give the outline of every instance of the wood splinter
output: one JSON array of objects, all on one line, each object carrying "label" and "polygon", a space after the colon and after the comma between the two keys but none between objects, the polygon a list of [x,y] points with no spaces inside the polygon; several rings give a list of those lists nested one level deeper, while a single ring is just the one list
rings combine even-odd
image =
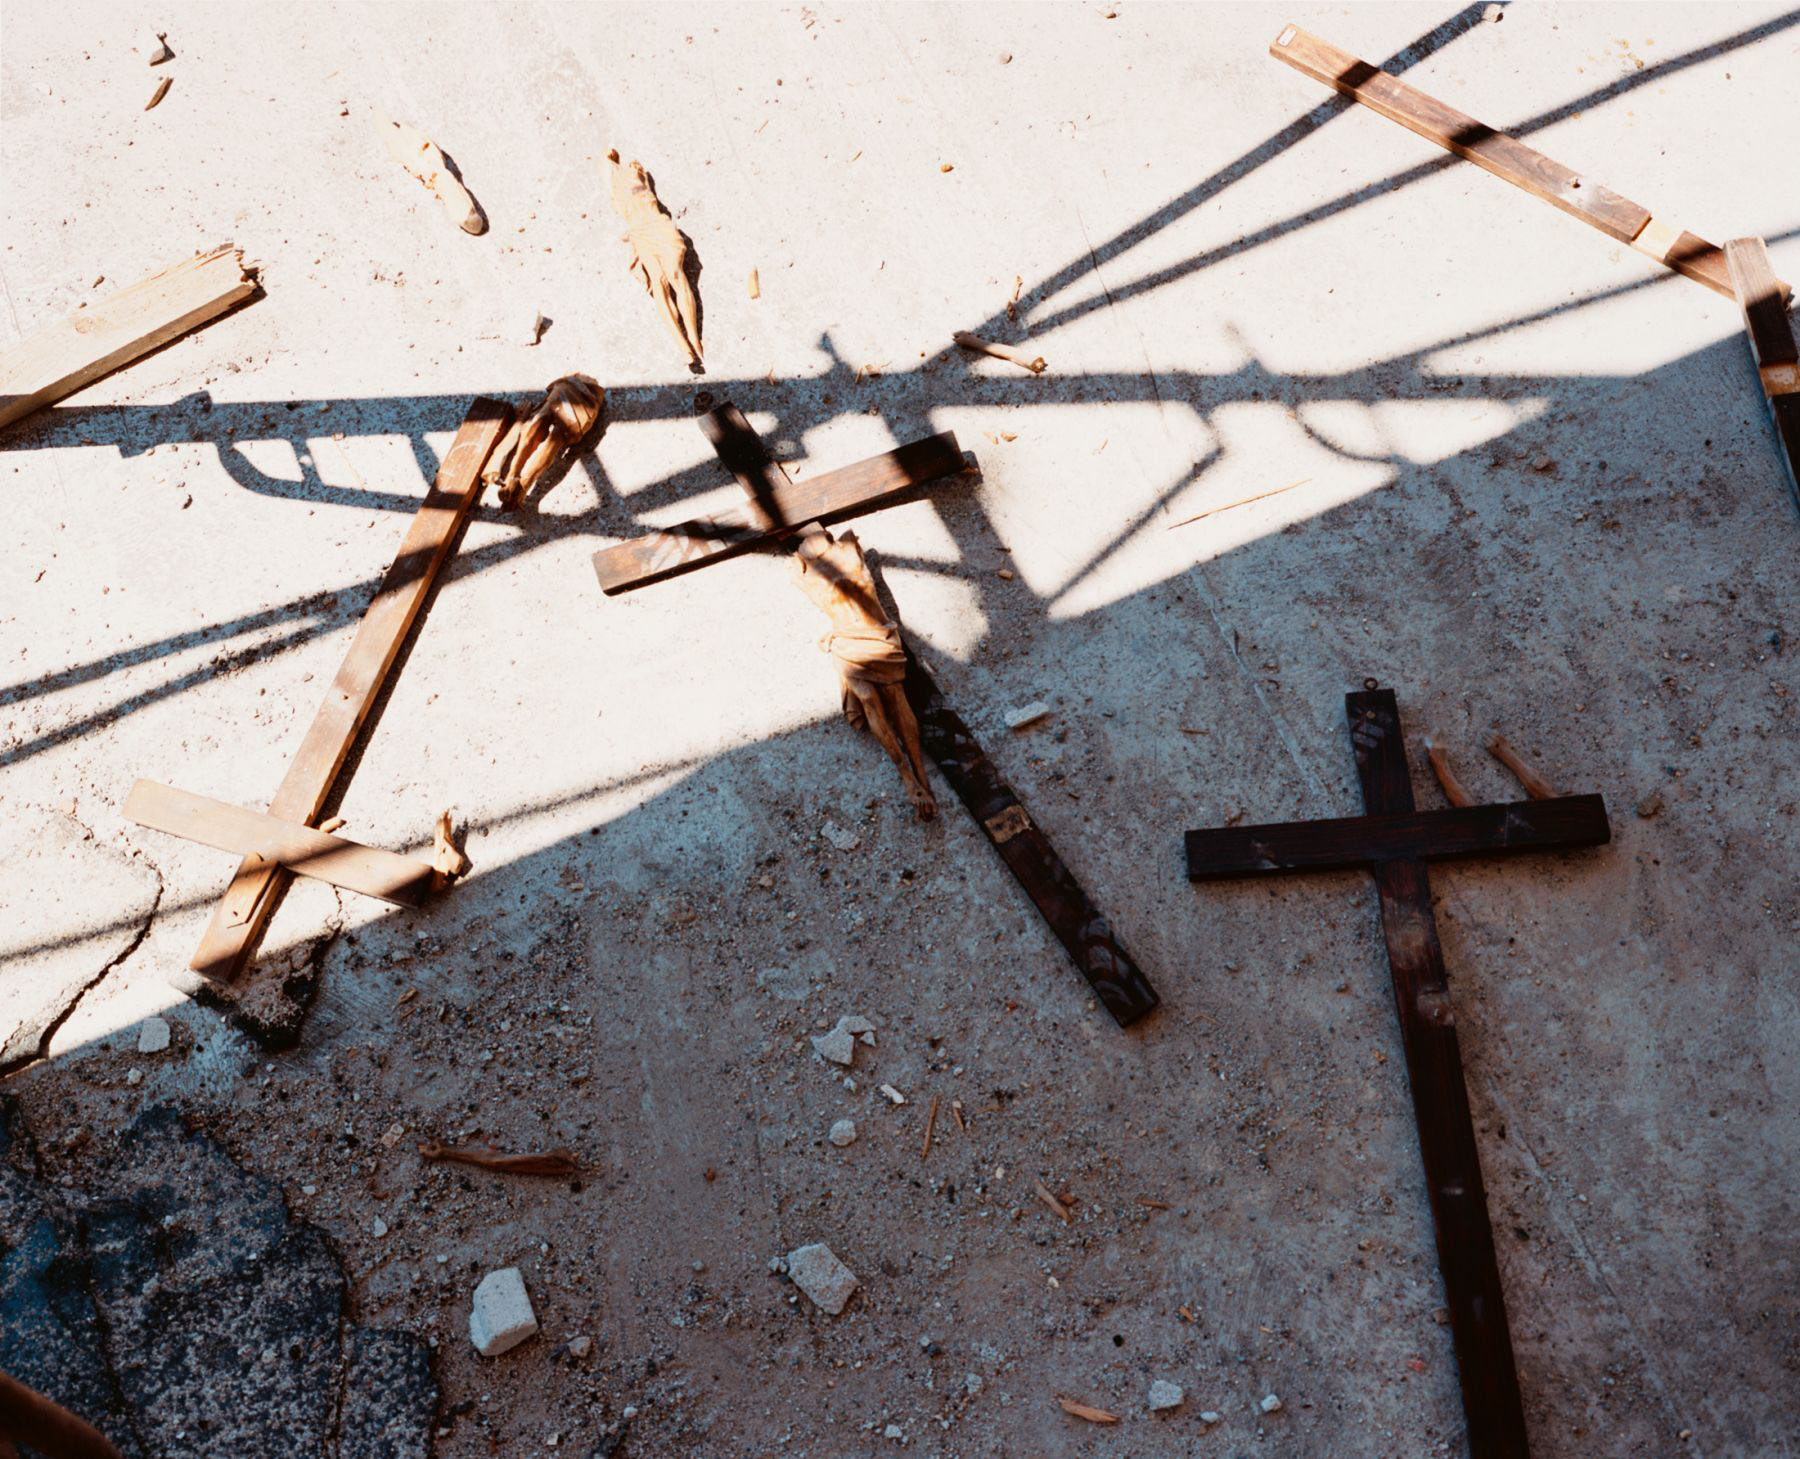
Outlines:
[{"label": "wood splinter", "polygon": [[1119,1422],[1119,1415],[1058,1395],[1057,1401],[1062,1410],[1070,1415],[1097,1424],[1115,1424]]},{"label": "wood splinter", "polygon": [[452,169],[443,151],[416,127],[379,116],[374,120],[390,156],[441,200],[463,231],[475,236],[485,233],[489,224],[473,196]]},{"label": "wood splinter", "polygon": [[1558,793],[1546,780],[1520,758],[1516,751],[1504,736],[1495,733],[1488,742],[1486,748],[1497,759],[1517,778],[1529,797],[1534,800],[1550,800],[1558,798]]},{"label": "wood splinter", "polygon": [[461,1163],[493,1171],[510,1174],[564,1178],[576,1175],[581,1167],[573,1152],[562,1148],[540,1153],[507,1155],[482,1147],[453,1147],[437,1141],[425,1141],[418,1144],[418,1152],[425,1160]]},{"label": "wood splinter", "polygon": [[967,331],[956,331],[953,336],[955,343],[961,347],[1015,364],[1034,374],[1041,374],[1048,368],[1045,359],[1001,343],[990,341]]},{"label": "wood splinter", "polygon": [[703,370],[699,299],[687,272],[693,257],[691,244],[657,196],[652,177],[638,160],[623,164],[615,148],[607,153],[613,206],[627,226],[622,238],[631,247],[630,267],[659,306],[671,332],[687,356],[690,369],[697,373]]},{"label": "wood splinter", "polygon": [[1428,734],[1423,737],[1430,765],[1443,790],[1446,797],[1453,806],[1464,807],[1476,804],[1474,797],[1463,786],[1451,767],[1446,750]]},{"label": "wood splinter", "polygon": [[436,887],[441,890],[468,872],[473,864],[455,841],[450,812],[447,808],[441,813],[434,826],[432,862]]},{"label": "wood splinter", "polygon": [[816,525],[804,533],[790,562],[794,581],[829,616],[833,628],[820,639],[820,647],[831,655],[841,681],[843,714],[853,727],[869,730],[896,764],[920,821],[934,819],[938,807],[925,773],[918,721],[903,689],[909,660],[898,629],[881,604],[860,544],[852,530],[837,538]]},{"label": "wood splinter", "polygon": [[589,435],[598,421],[606,399],[606,391],[590,376],[574,373],[551,382],[541,404],[531,414],[517,418],[484,467],[482,481],[498,483],[498,503],[505,510],[515,510],[546,475]]}]

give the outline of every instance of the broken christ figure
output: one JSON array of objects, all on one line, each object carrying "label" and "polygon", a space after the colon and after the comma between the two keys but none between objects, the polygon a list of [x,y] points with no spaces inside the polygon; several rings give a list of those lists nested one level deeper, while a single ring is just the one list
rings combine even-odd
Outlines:
[{"label": "broken christ figure", "polygon": [[482,473],[483,481],[499,483],[498,493],[500,506],[508,511],[519,506],[538,481],[553,468],[565,452],[575,447],[593,428],[605,403],[605,391],[593,378],[578,373],[552,381],[540,406],[528,416],[519,416],[494,451]]},{"label": "broken christ figure", "polygon": [[832,655],[841,680],[843,710],[852,727],[869,729],[896,764],[921,821],[935,818],[937,806],[925,774],[917,720],[903,690],[908,658],[897,627],[884,612],[855,532],[847,531],[838,539],[816,525],[804,532],[790,563],[797,584],[829,617],[833,627],[820,641],[821,648]]},{"label": "broken christ figure", "polygon": [[690,368],[696,372],[703,370],[698,298],[686,270],[693,250],[656,194],[652,180],[640,162],[621,163],[617,149],[608,152],[613,205],[627,226],[623,238],[631,247],[629,266],[659,305],[678,344],[687,355]]}]

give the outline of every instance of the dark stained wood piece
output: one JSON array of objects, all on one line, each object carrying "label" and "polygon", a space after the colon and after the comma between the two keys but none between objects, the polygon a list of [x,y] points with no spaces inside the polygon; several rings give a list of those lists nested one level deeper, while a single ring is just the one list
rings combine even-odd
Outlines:
[{"label": "dark stained wood piece", "polygon": [[1270,46],[1271,56],[1619,241],[1631,245],[1669,267],[1731,298],[1733,292],[1722,251],[1699,236],[1655,222],[1647,209],[1556,162],[1514,138],[1488,126],[1295,25],[1287,25]]},{"label": "dark stained wood piece", "polygon": [[1732,284],[1745,321],[1746,334],[1796,498],[1800,502],[1800,354],[1783,300],[1783,286],[1773,273],[1764,243],[1759,237],[1728,241],[1725,250]]},{"label": "dark stained wood piece", "polygon": [[1189,879],[1200,880],[1281,871],[1314,871],[1355,868],[1403,858],[1425,860],[1606,844],[1611,836],[1602,796],[1596,794],[1502,804],[1473,805],[1444,810],[1190,831],[1186,836]]},{"label": "dark stained wood piece", "polygon": [[769,478],[759,480],[745,509],[694,521],[595,552],[593,562],[603,591],[610,595],[649,584],[735,554],[815,520],[825,523],[874,508],[903,493],[963,469],[962,453],[953,433],[945,431],[804,482],[794,483],[776,466],[773,485]]},{"label": "dark stained wood piece", "polygon": [[[1529,1451],[1521,1397],[1442,952],[1435,925],[1427,869],[1422,859],[1380,861],[1371,868],[1376,883],[1448,1306],[1473,1459],[1525,1456]],[[1370,690],[1346,696],[1346,706],[1365,805],[1376,816],[1407,815],[1415,809],[1397,704],[1391,690]]]},{"label": "dark stained wood piece", "polygon": [[[481,468],[511,421],[512,409],[502,402],[480,398],[472,404],[394,560],[370,604],[332,684],[267,810],[279,819],[310,825],[319,815],[401,649],[482,488]],[[221,992],[244,970],[290,874],[280,864],[252,855],[243,861],[217,908],[191,964]]]},{"label": "dark stained wood piece", "polygon": [[1156,1009],[1161,999],[1038,826],[961,719],[947,703],[910,645],[906,691],[920,725],[922,746],[979,825],[1110,1014],[1121,1027],[1127,1027]]}]

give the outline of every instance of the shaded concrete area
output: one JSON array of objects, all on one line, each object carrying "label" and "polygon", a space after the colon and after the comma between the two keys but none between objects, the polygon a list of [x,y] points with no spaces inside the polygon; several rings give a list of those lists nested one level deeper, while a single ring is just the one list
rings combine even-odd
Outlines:
[{"label": "shaded concrete area", "polygon": [[[1435,734],[1479,797],[1512,793],[1478,744],[1498,727],[1562,790],[1606,795],[1614,844],[1574,855],[1445,868],[1433,880],[1534,1445],[1540,1453],[1784,1454],[1794,1432],[1795,1118],[1795,512],[1731,305],[1292,75],[1264,51],[1295,20],[1716,240],[1761,231],[1785,277],[1800,276],[1800,201],[1758,180],[1791,98],[1800,16],[1775,6],[1310,8],[1080,8],[363,9],[171,11],[176,86],[151,114],[134,13],[11,16],[0,80],[10,329],[74,309],[94,273],[124,281],[227,234],[262,262],[269,296],[6,437],[3,471],[28,512],[4,547],[3,793],[60,808],[163,889],[53,903],[34,860],[0,942],[9,987],[76,945],[98,980],[9,1088],[37,1142],[4,1260],[87,1262],[74,1286],[7,1307],[102,1352],[83,1303],[147,1343],[154,1313],[127,1297],[166,1215],[248,1203],[244,1241],[308,1274],[265,1290],[192,1256],[197,1285],[317,1343],[269,1361],[201,1322],[143,1378],[97,1360],[79,1399],[123,1416],[145,1455],[186,1451],[133,1416],[207,1366],[308,1397],[308,1433],[396,1424],[393,1453],[882,1454],[946,1454],[1459,1453],[1463,1419],[1372,887],[1359,875],[1193,888],[1181,877],[1184,828],[1357,811],[1341,696],[1370,676],[1395,689],[1412,736]],[[116,810],[139,774],[246,804],[266,804],[470,396],[527,394],[578,368],[610,389],[605,435],[521,516],[481,507],[338,805],[358,839],[416,850],[445,804],[469,825],[475,875],[423,914],[299,885],[277,916],[264,962],[309,1010],[278,1055],[176,991],[231,859],[124,824]],[[842,725],[814,609],[759,555],[603,600],[586,561],[593,548],[735,499],[691,418],[696,387],[737,402],[800,478],[935,430],[955,429],[981,472],[857,524],[930,668],[1164,996],[1141,1030],[1114,1029],[959,805],[921,827],[879,748]],[[608,145],[642,158],[704,260],[708,375],[691,380],[623,261],[598,164]],[[371,107],[415,120],[455,158],[494,226],[471,240],[369,140]],[[488,1270],[520,1267],[543,1332],[494,1361],[468,1344],[468,1298]],[[422,1137],[577,1151],[577,1180],[523,1180],[423,1162]],[[438,1438],[358,1380],[334,1407],[319,1372],[410,1371],[433,1339]],[[861,1283],[841,1317],[813,1311],[769,1258],[824,1241]],[[955,327],[1025,344],[1051,361],[1040,378],[947,349]],[[809,1039],[855,1013],[877,1029],[848,1072],[816,1058]],[[1123,1414],[1115,1431],[1069,1419],[1058,1393]],[[135,1052],[147,1013],[175,1023],[168,1051]],[[205,1126],[202,1148],[145,1110],[169,1105]],[[1182,1410],[1146,1411],[1155,1378],[1182,1384]],[[1013,734],[1005,712],[1041,698],[1055,713]],[[57,1223],[65,1203],[94,1212],[78,1247]]]}]

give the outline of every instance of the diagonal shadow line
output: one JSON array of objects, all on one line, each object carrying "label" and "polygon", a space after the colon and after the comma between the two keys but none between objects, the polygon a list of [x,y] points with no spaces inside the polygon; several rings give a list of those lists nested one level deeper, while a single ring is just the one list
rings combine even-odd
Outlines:
[{"label": "diagonal shadow line", "polygon": [[[1146,293],[1350,210],[1387,193],[1408,187],[1462,161],[1446,154],[1382,178],[1227,243],[1121,285],[1109,285],[1102,293],[1070,304],[1052,314],[1031,320],[1033,337],[1107,306]],[[1527,136],[1587,109],[1772,36],[1800,22],[1800,8],[1759,25],[1616,80],[1511,127],[1498,129],[1513,137]],[[1134,245],[1190,209],[1184,207],[1165,219],[1165,208],[1120,238],[1136,234]],[[1307,133],[1317,128],[1316,111],[1304,119]],[[1302,124],[1297,122],[1263,147],[1268,147]],[[1221,177],[1246,160],[1241,159],[1214,177]],[[1063,273],[1088,271],[1071,265]],[[1379,68],[1397,75],[1389,62]],[[1109,245],[1100,246],[1103,258]]]}]

